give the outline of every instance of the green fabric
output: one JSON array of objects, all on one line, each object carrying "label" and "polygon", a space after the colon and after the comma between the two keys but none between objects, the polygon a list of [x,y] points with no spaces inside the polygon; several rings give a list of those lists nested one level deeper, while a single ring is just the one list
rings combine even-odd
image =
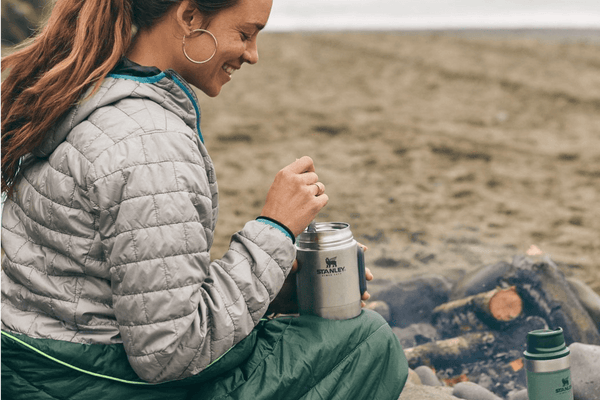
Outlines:
[{"label": "green fabric", "polygon": [[[408,366],[400,345],[388,325],[378,314],[365,310],[358,318],[342,321],[333,321],[310,316],[280,318],[261,322],[251,334],[222,357],[198,375],[182,380],[153,385],[142,382],[130,367],[122,345],[86,345],[42,339],[33,339],[20,335],[2,335],[2,395],[9,399],[100,399],[150,400],[155,399],[194,399],[198,400],[237,399],[261,400],[266,399],[304,400],[323,399],[359,399],[397,400],[408,375]],[[33,350],[19,341],[38,349]]]}]

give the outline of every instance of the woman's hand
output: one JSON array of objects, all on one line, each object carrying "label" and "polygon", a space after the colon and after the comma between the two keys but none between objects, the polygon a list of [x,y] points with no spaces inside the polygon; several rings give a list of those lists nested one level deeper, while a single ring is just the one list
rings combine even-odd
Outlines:
[{"label": "woman's hand", "polygon": [[268,192],[266,202],[262,210],[261,215],[275,220],[289,228],[296,237],[302,232],[328,202],[328,197],[325,193],[325,185],[318,181],[318,176],[315,171],[313,160],[306,155],[278,172]]}]

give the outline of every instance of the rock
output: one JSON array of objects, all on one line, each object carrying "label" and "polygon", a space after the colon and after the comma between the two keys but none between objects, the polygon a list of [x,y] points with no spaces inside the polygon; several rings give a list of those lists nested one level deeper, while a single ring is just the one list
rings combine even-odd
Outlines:
[{"label": "rock", "polygon": [[418,324],[413,324],[406,328],[392,327],[392,330],[397,337],[404,348],[409,348],[413,347],[436,340],[440,338],[436,329],[431,324],[425,323],[416,323]]},{"label": "rock", "polygon": [[571,289],[575,294],[583,307],[588,313],[600,332],[600,296],[587,285],[581,281],[575,278],[567,278],[567,280]]},{"label": "rock", "polygon": [[451,288],[450,282],[444,277],[437,275],[424,275],[405,281],[397,283],[384,290],[379,293],[373,295],[372,300],[378,300],[386,302],[389,305],[391,314],[390,325],[405,328],[413,324],[429,320],[435,307],[447,301]]},{"label": "rock", "polygon": [[495,264],[484,266],[456,285],[452,291],[451,296],[452,300],[460,299],[465,297],[492,290],[498,286],[504,276],[512,269],[512,264],[503,261]]},{"label": "rock", "polygon": [[394,284],[394,281],[387,279],[374,278],[373,280],[368,282],[367,287],[368,285],[368,291],[371,296],[370,301],[373,301],[381,292],[389,290]]},{"label": "rock", "polygon": [[574,400],[597,400],[600,392],[600,346],[578,343],[574,343],[569,346],[571,353],[571,378],[574,396]]},{"label": "rock", "polygon": [[405,387],[398,400],[457,400],[459,399],[451,394],[452,388],[440,386],[436,387],[421,385],[414,385],[410,386],[405,386]]},{"label": "rock", "polygon": [[386,321],[386,322],[390,322],[391,318],[390,308],[388,304],[386,302],[382,301],[373,301],[368,303],[367,303],[365,307],[366,309],[370,309],[376,312],[382,316]]},{"label": "rock", "polygon": [[528,394],[527,389],[523,389],[509,394],[507,400],[528,400]]},{"label": "rock", "polygon": [[420,366],[415,369],[416,373],[419,377],[423,385],[432,386],[443,386],[439,379],[437,377],[432,369],[426,366]]},{"label": "rock", "polygon": [[410,368],[409,367],[409,372],[407,381],[406,382],[405,386],[418,385],[422,385],[422,382],[419,376],[416,371]]},{"label": "rock", "polygon": [[483,387],[472,382],[460,382],[454,386],[452,393],[453,396],[463,399],[470,400],[502,400],[502,399]]}]

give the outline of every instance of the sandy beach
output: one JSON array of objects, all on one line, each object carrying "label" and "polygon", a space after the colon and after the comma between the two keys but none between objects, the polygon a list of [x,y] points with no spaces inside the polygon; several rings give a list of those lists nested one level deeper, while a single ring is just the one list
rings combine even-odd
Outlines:
[{"label": "sandy beach", "polygon": [[565,37],[556,32],[531,34],[480,32],[412,32],[263,33],[259,39],[260,62],[236,72],[219,97],[210,99],[200,93],[203,133],[219,177],[221,208],[212,257],[217,259],[226,251],[230,236],[260,212],[273,177],[279,169],[303,155],[312,156],[331,201],[316,220],[350,222],[355,238],[369,246],[367,262],[378,278],[400,280],[423,273],[438,273],[457,280],[478,267],[526,253],[533,245],[557,262],[566,275],[578,277],[600,293],[600,62],[600,43],[597,30],[585,35]]},{"label": "sandy beach", "polygon": [[[381,291],[392,281],[399,282],[420,275],[444,275],[454,284],[483,266],[526,254],[535,260],[550,257],[567,277],[579,278],[600,295],[600,30],[469,30],[451,31],[262,33],[259,37],[259,64],[243,66],[215,99],[198,92],[202,113],[202,134],[216,168],[220,191],[220,212],[211,258],[218,259],[227,251],[231,235],[260,214],[268,190],[277,171],[305,154],[311,156],[331,201],[316,220],[349,222],[356,239],[369,247],[365,259],[377,279],[369,284],[371,293]],[[429,386],[409,381],[400,399],[456,399],[450,386]],[[579,361],[573,363],[583,371],[595,371]],[[486,376],[481,373],[473,381],[482,385]],[[3,56],[12,49],[2,47]]]},{"label": "sandy beach", "polygon": [[[600,30],[464,30],[444,31],[262,33],[259,39],[260,63],[243,67],[214,99],[198,92],[202,110],[202,131],[219,178],[221,210],[211,257],[219,258],[226,252],[231,235],[259,214],[276,171],[303,155],[312,156],[331,201],[316,220],[349,222],[355,237],[369,247],[367,262],[377,278],[399,281],[419,274],[442,274],[456,282],[474,269],[526,253],[532,245],[558,263],[565,275],[580,278],[600,294],[600,162]],[[3,46],[3,56],[11,51]]]}]

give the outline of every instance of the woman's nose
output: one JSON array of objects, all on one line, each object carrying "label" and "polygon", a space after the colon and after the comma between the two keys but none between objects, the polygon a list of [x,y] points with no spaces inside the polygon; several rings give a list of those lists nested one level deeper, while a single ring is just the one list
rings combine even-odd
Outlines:
[{"label": "woman's nose", "polygon": [[257,63],[259,59],[257,45],[256,40],[252,40],[254,41],[249,42],[243,56],[244,57],[244,61],[250,64],[255,64]]}]

